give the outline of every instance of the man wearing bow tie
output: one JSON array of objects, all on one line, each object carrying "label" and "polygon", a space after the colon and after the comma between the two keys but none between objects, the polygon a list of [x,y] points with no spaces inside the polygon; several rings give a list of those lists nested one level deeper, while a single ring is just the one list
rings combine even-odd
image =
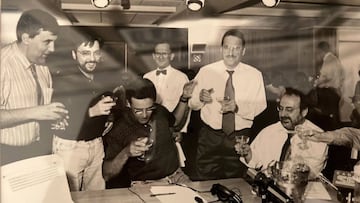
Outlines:
[{"label": "man wearing bow tie", "polygon": [[174,110],[182,94],[182,88],[185,83],[189,81],[186,75],[177,69],[172,67],[170,63],[174,58],[175,54],[171,52],[171,48],[169,43],[165,42],[161,42],[156,44],[154,51],[152,55],[157,67],[156,69],[149,72],[144,75],[144,77],[152,81],[156,87],[157,95],[156,103],[162,104],[164,106],[171,112]]},{"label": "man wearing bow tie", "polygon": [[[175,54],[171,52],[171,48],[169,42],[160,42],[155,45],[154,52],[152,55],[157,67],[156,69],[149,72],[144,75],[144,78],[146,78],[153,82],[155,86],[157,94],[156,99],[156,103],[161,104],[167,108],[171,113],[175,108],[179,101],[182,94],[184,84],[189,82],[188,77],[183,73],[175,68],[172,67],[170,63],[174,58]],[[182,140],[181,139],[181,133],[187,133],[187,125],[189,121],[189,115],[186,123],[180,132],[176,132],[174,135],[178,141]],[[181,149],[179,154],[182,154]]]}]

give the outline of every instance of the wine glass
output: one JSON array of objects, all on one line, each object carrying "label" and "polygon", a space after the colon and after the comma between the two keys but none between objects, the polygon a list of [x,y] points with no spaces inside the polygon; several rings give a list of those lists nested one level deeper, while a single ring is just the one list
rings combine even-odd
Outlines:
[{"label": "wine glass", "polygon": [[151,160],[151,149],[154,143],[154,140],[153,139],[149,137],[145,137],[142,139],[146,139],[147,138],[146,145],[146,147],[149,149],[143,153],[143,154],[136,158],[140,161],[144,161],[147,162]]},{"label": "wine glass", "polygon": [[[216,101],[220,103],[221,106],[222,107],[223,107],[223,103],[230,101],[230,97],[229,96],[225,96],[223,97],[216,97]],[[223,108],[221,108],[220,111],[221,114],[224,113],[222,109]]]},{"label": "wine glass", "polygon": [[302,140],[300,141],[302,142],[298,143],[298,145],[301,150],[305,150],[309,148],[307,141],[308,137],[313,134],[313,133],[312,129],[305,128],[305,127],[301,125],[297,125],[296,127],[295,125],[295,132],[299,137]]},{"label": "wine glass", "polygon": [[[249,136],[243,135],[236,135],[235,138],[235,142],[239,144],[241,149],[244,149],[246,144],[248,144],[250,139]],[[249,153],[248,152],[244,152],[244,150],[241,150],[237,152],[240,156],[245,156]]]},{"label": "wine glass", "polygon": [[51,129],[54,130],[66,130],[66,126],[68,126],[68,118],[69,118],[67,114],[59,113],[57,114],[60,114],[61,118],[56,120],[56,122],[51,124]]}]

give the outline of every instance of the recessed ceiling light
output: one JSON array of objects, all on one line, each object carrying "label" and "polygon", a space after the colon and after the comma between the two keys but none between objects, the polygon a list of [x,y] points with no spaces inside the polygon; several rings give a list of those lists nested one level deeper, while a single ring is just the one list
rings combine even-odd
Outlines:
[{"label": "recessed ceiling light", "polygon": [[92,4],[93,5],[98,8],[104,8],[106,7],[110,4],[111,0],[91,0]]},{"label": "recessed ceiling light", "polygon": [[192,11],[199,11],[203,6],[204,8],[204,1],[206,0],[186,0],[186,4],[189,10],[190,9]]},{"label": "recessed ceiling light", "polygon": [[277,6],[280,2],[280,0],[262,0],[262,3],[267,7],[273,7]]}]

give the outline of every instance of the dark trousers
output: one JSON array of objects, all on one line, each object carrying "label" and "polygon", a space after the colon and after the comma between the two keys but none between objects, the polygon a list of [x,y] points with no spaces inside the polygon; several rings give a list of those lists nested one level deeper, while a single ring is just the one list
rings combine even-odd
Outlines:
[{"label": "dark trousers", "polygon": [[235,145],[235,135],[245,135],[250,136],[250,129],[245,129],[238,131],[236,131],[230,135],[226,135],[222,130],[215,130],[202,122],[199,134],[198,145],[196,162],[197,166],[197,178],[195,179],[201,180],[222,179],[226,178],[243,177],[245,176],[247,168],[239,159],[239,156],[236,152],[234,147]]}]

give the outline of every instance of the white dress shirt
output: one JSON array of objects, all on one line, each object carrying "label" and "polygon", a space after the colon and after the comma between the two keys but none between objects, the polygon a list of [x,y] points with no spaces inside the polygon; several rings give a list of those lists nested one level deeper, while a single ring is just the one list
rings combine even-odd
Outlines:
[{"label": "white dress shirt", "polygon": [[[157,95],[156,103],[162,104],[164,106],[171,112],[173,112],[178,103],[183,92],[183,88],[185,83],[189,82],[188,78],[185,74],[178,70],[170,66],[169,66],[164,69],[162,69],[167,71],[166,75],[162,74],[156,75],[156,71],[160,69],[156,69],[149,72],[143,76],[148,79],[154,83],[156,89]],[[186,132],[187,125],[186,123],[181,131]]]},{"label": "white dress shirt", "polygon": [[[262,169],[266,169],[272,161],[279,161],[281,154],[282,148],[288,136],[288,132],[282,125],[280,121],[267,127],[262,130],[256,137],[250,145],[252,153],[252,159],[247,165],[252,168],[263,166]],[[303,150],[299,148],[299,144],[303,141],[295,134],[291,139],[291,143],[290,147],[291,151],[290,159],[294,159],[299,158],[305,162],[310,168],[312,173],[316,175],[320,173],[325,166],[327,157],[327,152],[328,148],[327,144],[323,143],[308,141],[307,142],[308,149]],[[308,120],[305,120],[304,124],[301,124],[307,129],[312,129],[321,132],[323,130]],[[242,157],[240,160],[246,164],[245,160]]]},{"label": "white dress shirt", "polygon": [[[194,80],[196,80],[197,84],[194,89],[192,98],[190,99],[189,104],[190,108],[197,110],[201,109],[200,115],[202,120],[212,128],[217,130],[222,128],[222,119],[221,106],[217,99],[218,98],[224,98],[225,85],[229,75],[226,71],[226,67],[223,60],[221,60],[205,66],[200,69]],[[233,84],[235,91],[235,101],[238,107],[238,111],[235,115],[235,130],[240,130],[246,128],[250,128],[252,125],[254,117],[261,113],[266,107],[266,98],[262,75],[260,71],[249,65],[240,62],[239,65],[234,69],[233,78]],[[205,88],[206,90],[213,89],[212,98],[212,102],[204,105],[199,99],[200,91]]]}]

